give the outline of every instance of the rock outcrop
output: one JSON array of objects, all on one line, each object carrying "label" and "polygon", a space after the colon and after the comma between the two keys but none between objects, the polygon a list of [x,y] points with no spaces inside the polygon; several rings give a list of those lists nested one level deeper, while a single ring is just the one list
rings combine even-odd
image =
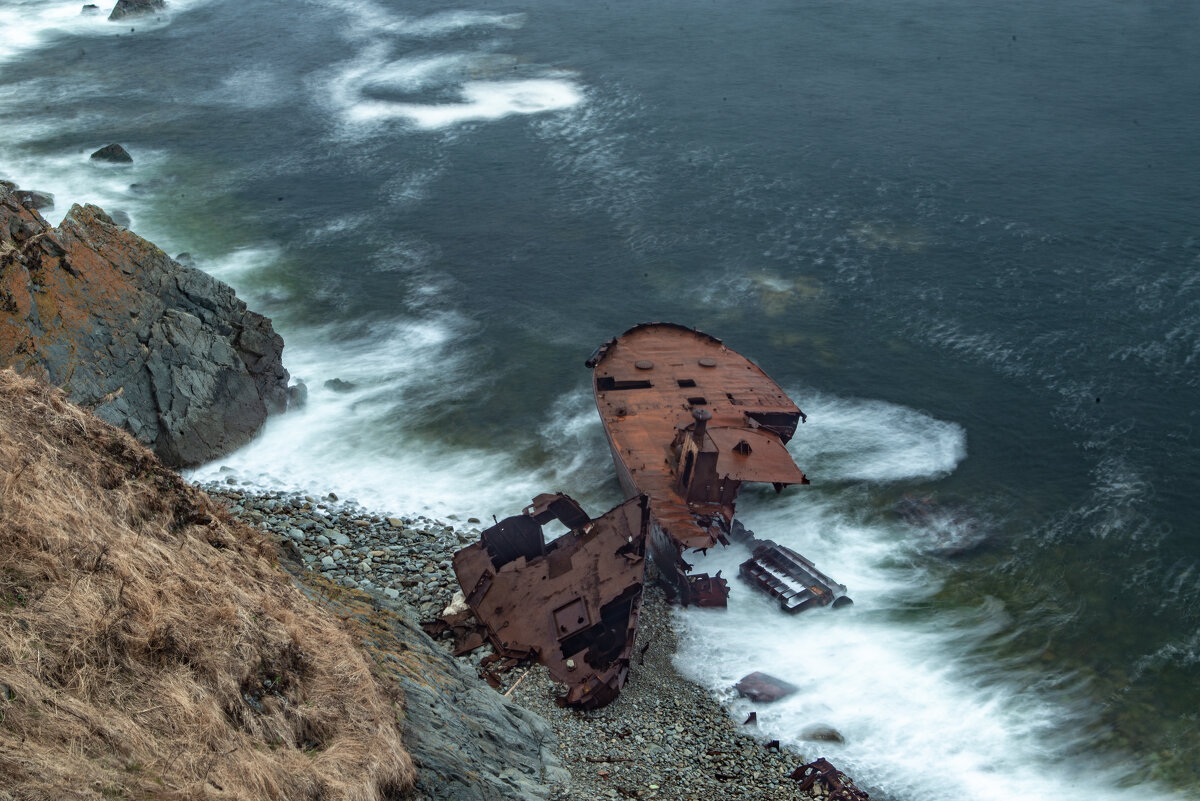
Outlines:
[{"label": "rock outcrop", "polygon": [[112,21],[134,16],[138,16],[165,10],[165,0],[118,0],[108,19]]},{"label": "rock outcrop", "polygon": [[153,244],[120,227],[97,206],[73,206],[56,229],[8,189],[0,188],[0,364],[63,386],[72,401],[94,409],[97,416],[129,431],[171,466],[193,465],[213,459],[249,441],[269,413],[283,411],[288,405],[288,374],[281,362],[283,342],[267,318],[248,310],[229,286],[200,271],[175,262]]},{"label": "rock outcrop", "polygon": [[567,785],[571,779],[556,755],[556,739],[547,720],[513,703],[480,681],[476,673],[459,662],[421,630],[408,607],[383,595],[342,588],[303,570],[298,552],[284,545],[279,562],[297,578],[297,586],[315,602],[334,614],[367,653],[375,658],[383,675],[397,683],[405,697],[404,743],[418,770],[416,790],[432,801],[536,801],[550,797],[553,787]]},{"label": "rock outcrop", "polygon": [[93,160],[104,161],[114,163],[132,163],[133,158],[124,147],[117,143],[112,143],[92,153],[90,157]]}]

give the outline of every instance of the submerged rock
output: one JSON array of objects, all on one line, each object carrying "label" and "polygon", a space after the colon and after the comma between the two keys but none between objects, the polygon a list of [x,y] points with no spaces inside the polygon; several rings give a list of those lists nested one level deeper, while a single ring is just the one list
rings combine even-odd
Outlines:
[{"label": "submerged rock", "polygon": [[10,191],[0,190],[0,364],[64,387],[72,401],[93,408],[97,416],[132,433],[172,466],[192,465],[213,459],[249,441],[270,413],[282,411],[288,406],[288,374],[281,362],[282,341],[268,319],[247,309],[229,286],[204,273],[175,262],[153,244],[118,226],[101,208],[75,205],[56,229]]},{"label": "submerged rock", "polygon": [[832,727],[824,724],[815,724],[803,730],[800,734],[800,739],[808,741],[844,743],[845,739],[841,733]]},{"label": "submerged rock", "polygon": [[112,143],[94,152],[90,155],[90,159],[115,163],[132,163],[133,159],[126,149],[118,143]]},{"label": "submerged rock", "polygon": [[164,0],[119,0],[107,19],[111,21],[133,16],[137,16],[165,10],[166,5]]},{"label": "submerged rock", "polygon": [[761,672],[754,672],[742,678],[735,686],[739,695],[755,702],[772,702],[788,696],[798,691],[797,687],[785,681]]}]

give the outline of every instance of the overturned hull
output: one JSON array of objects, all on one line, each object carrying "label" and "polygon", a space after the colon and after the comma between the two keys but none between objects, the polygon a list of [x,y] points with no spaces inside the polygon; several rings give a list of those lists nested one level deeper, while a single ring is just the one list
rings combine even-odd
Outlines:
[{"label": "overturned hull", "polygon": [[[721,575],[694,574],[685,554],[729,543],[738,491],[743,482],[770,483],[780,492],[787,485],[810,483],[785,447],[805,415],[774,381],[753,362],[726,347],[719,339],[670,322],[638,325],[601,346],[585,363],[593,370],[593,390],[621,484],[627,496],[647,495],[650,511],[649,553],[678,600],[686,605],[726,606],[729,589]],[[792,602],[802,592],[791,584],[816,587],[815,568],[799,554],[769,542],[741,570],[756,587],[782,598],[794,589],[783,608],[794,611],[837,600],[837,590]]]},{"label": "overturned hull", "polygon": [[[627,677],[641,607],[649,515],[645,497],[635,497],[593,520],[574,501],[563,494],[539,495],[523,514],[504,519],[482,533],[480,541],[458,551],[452,564],[470,608],[498,654],[515,659],[532,658],[545,665],[555,680],[569,685],[564,703],[586,709],[605,705],[617,696]],[[555,518],[571,530],[547,544],[541,527]]]}]

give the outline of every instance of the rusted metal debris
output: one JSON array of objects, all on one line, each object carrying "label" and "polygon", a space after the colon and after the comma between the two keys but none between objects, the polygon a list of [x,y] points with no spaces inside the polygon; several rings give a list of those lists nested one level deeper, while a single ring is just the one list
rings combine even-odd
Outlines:
[{"label": "rusted metal debris", "polygon": [[814,563],[795,551],[768,539],[759,539],[735,519],[731,526],[731,537],[751,550],[752,556],[739,566],[739,575],[758,589],[777,599],[782,610],[792,615],[813,607],[831,605],[838,609],[852,603],[845,586],[838,583],[816,568]]},{"label": "rusted metal debris", "polygon": [[825,793],[824,798],[828,801],[868,801],[869,794],[855,786],[849,778],[823,757],[797,768],[789,777],[800,782],[800,790],[806,792],[811,790],[819,783],[823,786]]},{"label": "rusted metal debris", "polygon": [[[726,606],[729,589],[721,575],[694,574],[684,555],[729,543],[737,493],[743,482],[771,483],[778,492],[788,485],[810,483],[784,447],[806,416],[760,368],[710,335],[672,323],[649,323],[636,326],[601,346],[585,363],[593,370],[594,393],[622,487],[628,497],[646,494],[651,511],[649,551],[677,599],[685,605]],[[845,589],[820,572],[805,558],[770,541],[761,541],[740,572],[754,586],[779,598],[784,609],[791,612],[830,603],[845,595]]]},{"label": "rusted metal debris", "polygon": [[[729,584],[721,575],[695,574],[684,556],[740,537],[754,553],[740,571],[755,586],[776,597],[788,612],[847,599],[844,586],[835,583],[800,555],[769,540],[759,540],[734,521],[734,503],[742,482],[770,482],[778,492],[788,485],[809,483],[784,447],[805,415],[760,368],[707,334],[669,323],[640,324],[600,347],[586,363],[593,371],[594,393],[622,486],[629,500],[594,520],[564,494],[540,494],[522,514],[504,519],[482,533],[480,542],[459,550],[452,562],[471,614],[453,607],[426,628],[431,633],[453,632],[457,655],[488,641],[505,660],[534,659],[547,666],[553,678],[569,687],[563,703],[587,709],[602,706],[617,696],[627,676],[641,606],[646,552],[650,553],[674,598],[687,605],[724,607]],[[571,531],[546,544],[541,527],[556,518]],[[480,673],[495,686],[502,682],[486,663]]]},{"label": "rusted metal debris", "polygon": [[[569,685],[563,703],[585,709],[603,706],[617,696],[627,677],[641,607],[649,513],[645,497],[631,499],[592,520],[574,500],[562,494],[540,494],[522,514],[507,518],[481,533],[481,541],[457,551],[452,562],[467,603],[497,653],[506,659],[534,659],[545,665],[555,680]],[[541,526],[556,518],[571,530],[547,544]]]}]

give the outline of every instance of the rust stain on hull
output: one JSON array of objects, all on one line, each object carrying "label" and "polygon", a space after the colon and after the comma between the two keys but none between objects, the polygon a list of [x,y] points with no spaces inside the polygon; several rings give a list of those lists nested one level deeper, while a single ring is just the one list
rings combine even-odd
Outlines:
[{"label": "rust stain on hull", "polygon": [[[644,497],[633,498],[593,520],[568,495],[540,494],[522,515],[506,518],[482,533],[480,541],[458,551],[452,563],[468,604],[498,654],[513,659],[533,658],[545,665],[555,680],[569,685],[564,703],[585,709],[603,706],[617,696],[627,676],[641,607],[648,512]],[[572,530],[546,544],[541,527],[555,518]]]},{"label": "rust stain on hull", "polygon": [[[788,485],[810,483],[785,448],[805,414],[763,370],[710,335],[672,323],[649,323],[636,326],[601,346],[586,363],[593,371],[593,392],[625,495],[647,495],[651,511],[650,554],[682,604],[726,606],[729,586],[719,575],[693,574],[684,554],[726,544],[733,525],[736,497],[743,482],[771,483],[778,492]],[[766,548],[758,549],[740,572],[754,586],[779,597],[798,588],[791,585],[808,579],[815,605],[825,605],[846,594],[842,585],[822,586],[826,577],[796,553],[768,541],[760,541]],[[780,603],[787,612],[805,608],[792,603],[795,593]]]}]

